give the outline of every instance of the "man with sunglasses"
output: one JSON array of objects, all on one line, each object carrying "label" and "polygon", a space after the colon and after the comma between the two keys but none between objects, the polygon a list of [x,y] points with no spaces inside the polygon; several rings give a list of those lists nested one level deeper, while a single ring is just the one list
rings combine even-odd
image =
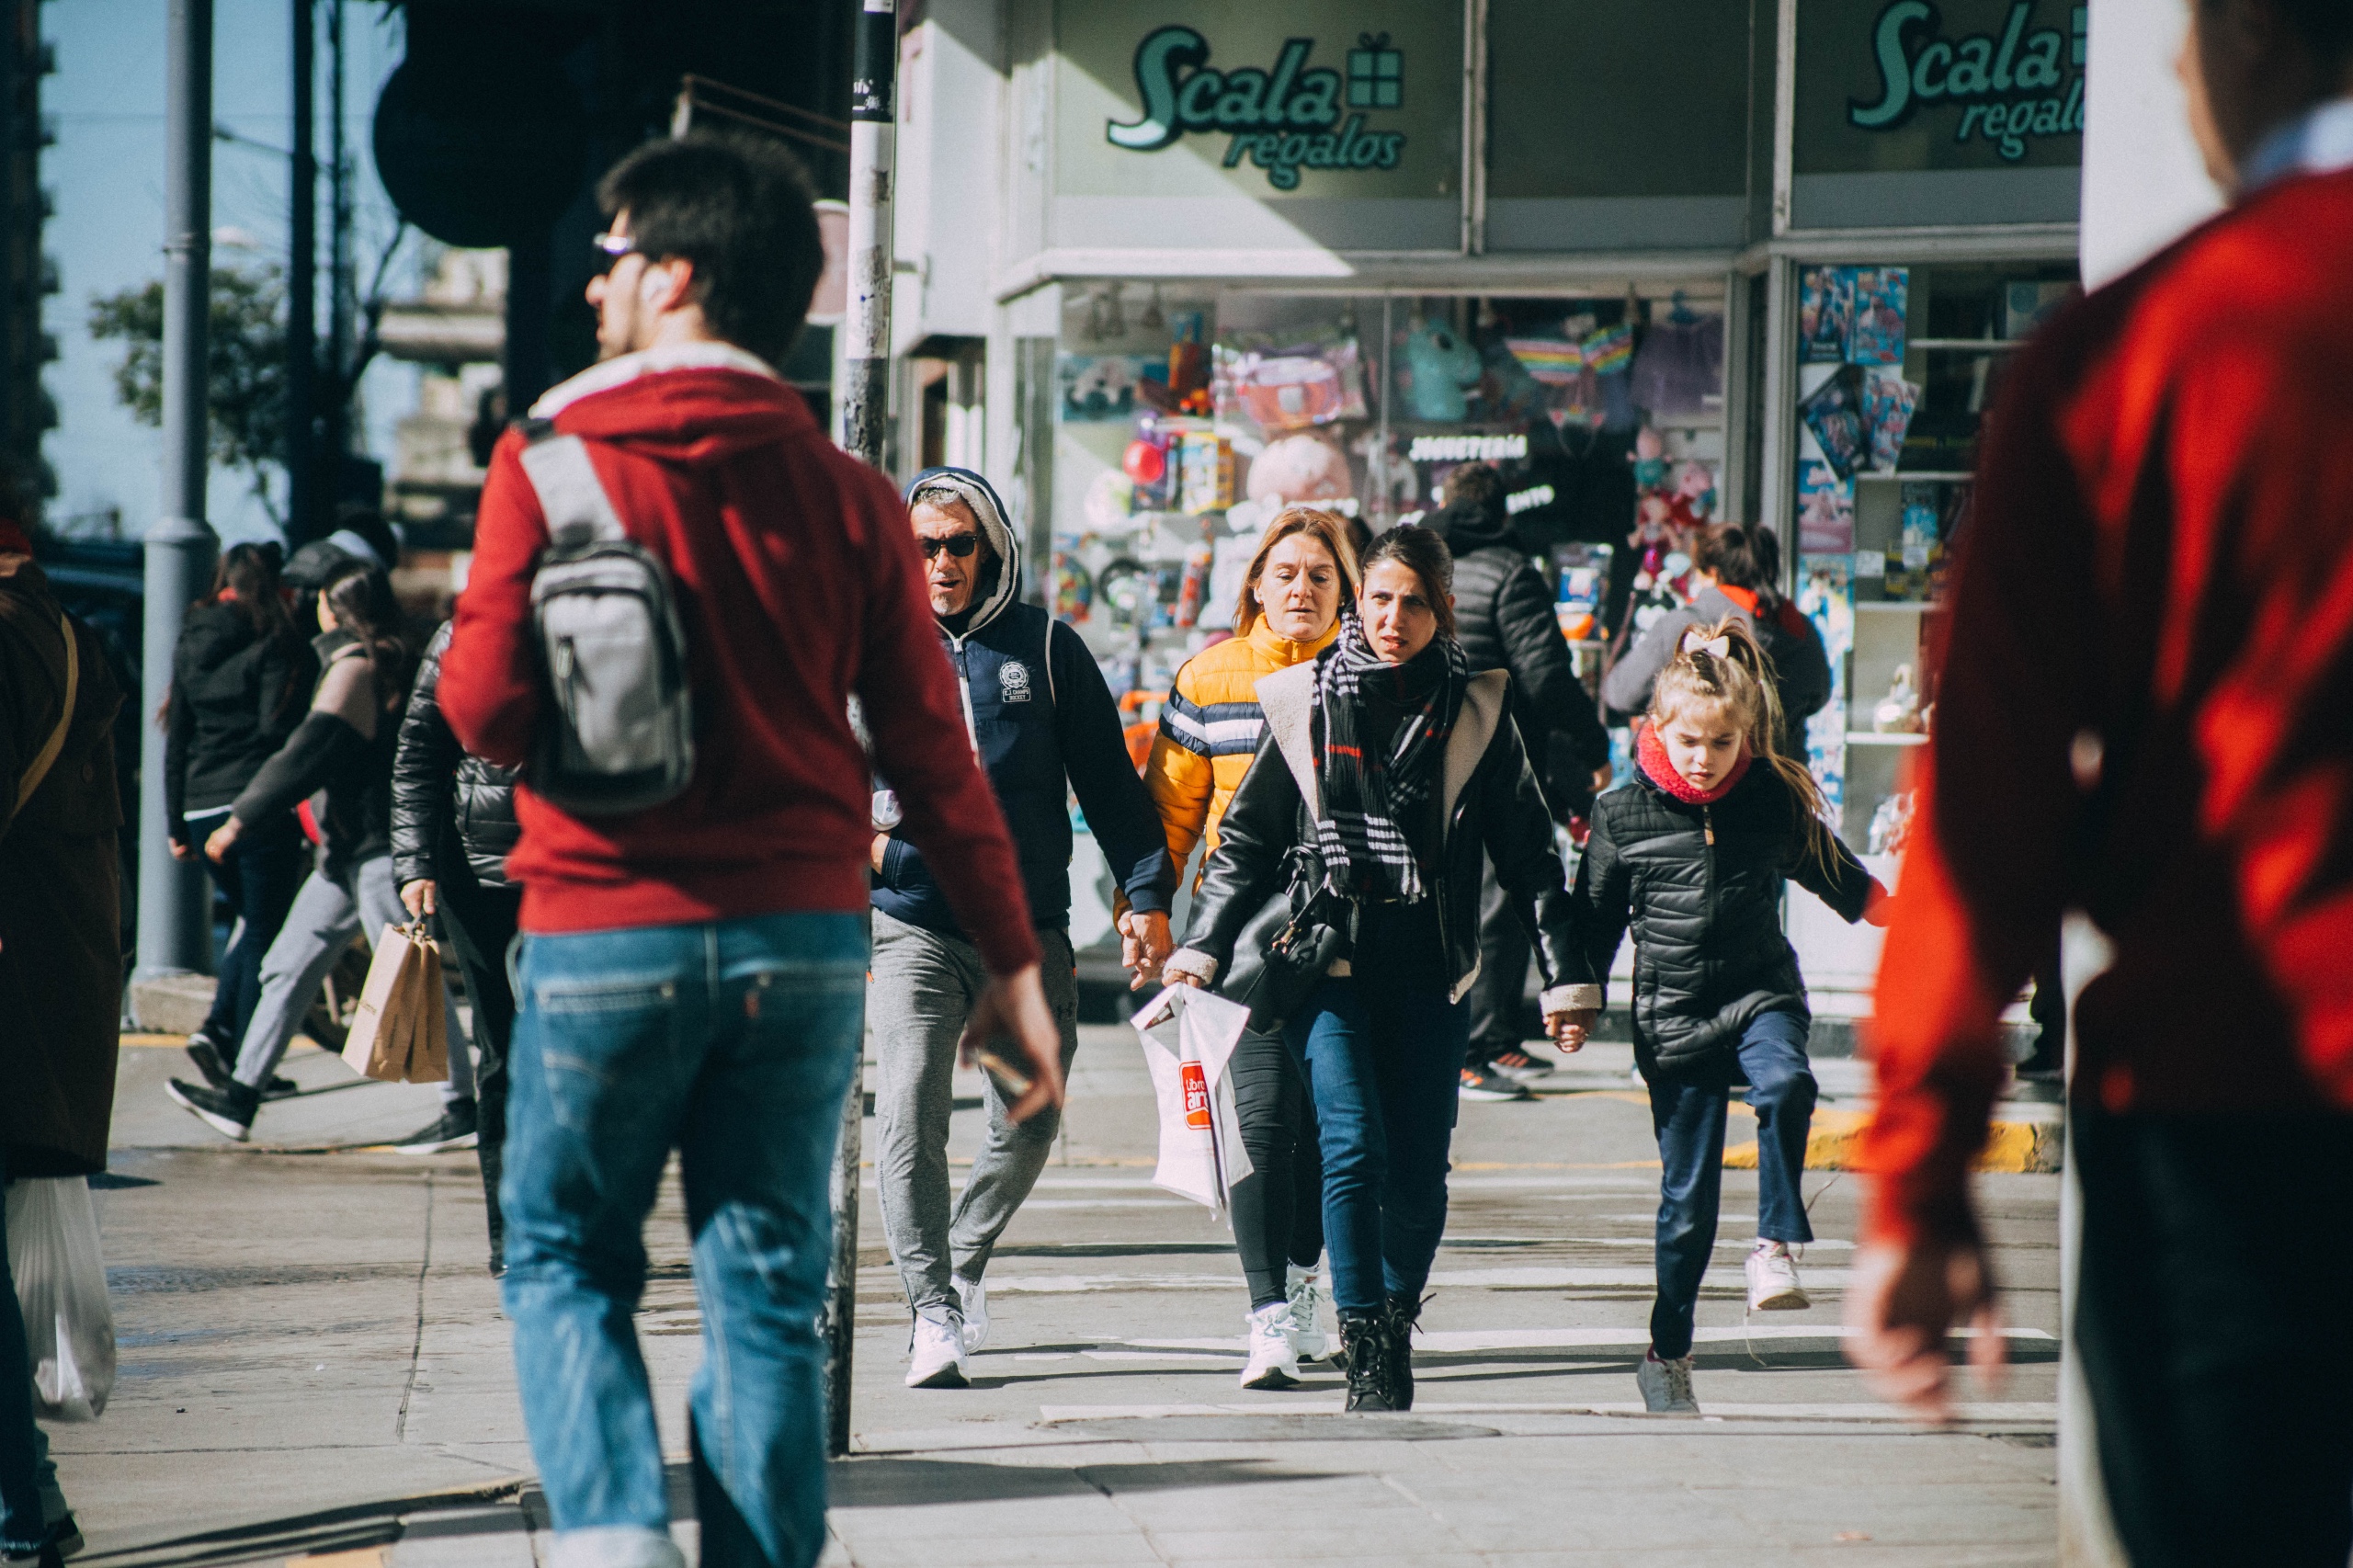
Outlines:
[{"label": "man with sunglasses", "polygon": [[[830,1244],[828,1182],[848,1076],[864,1036],[870,765],[849,712],[861,705],[873,761],[896,785],[905,826],[980,954],[972,1026],[1033,1081],[1008,1120],[1060,1105],[1059,1040],[1012,845],[961,729],[964,705],[930,617],[903,504],[885,479],[837,449],[777,369],[798,334],[824,259],[805,176],[776,143],[698,135],[641,147],[603,182],[610,270],[589,284],[603,361],[550,392],[530,411],[560,437],[577,437],[621,528],[671,574],[689,653],[696,764],[685,792],[648,810],[583,817],[517,785],[518,843],[505,869],[523,887],[502,1207],[521,1402],[554,1528],[551,1568],[685,1568],[671,1537],[663,1448],[631,1317],[646,1278],[642,1230],[673,1148],[679,1152],[707,1351],[691,1392],[691,1464],[703,1564],[808,1568],[825,1546],[820,1325]],[[466,750],[502,766],[522,766],[550,707],[532,630],[532,577],[551,537],[539,493],[524,470],[525,432],[509,432],[494,450],[477,519],[474,562],[437,688],[442,712]]]},{"label": "man with sunglasses", "polygon": [[[1127,751],[1116,703],[1081,638],[1039,606],[1021,601],[1021,548],[988,481],[970,470],[939,467],[916,475],[906,494],[933,616],[959,683],[963,725],[1012,832],[1066,1071],[1077,1042],[1074,962],[1067,929],[1073,833],[1067,801],[1073,794],[1131,907],[1122,929],[1154,965],[1171,949],[1167,915],[1176,881],[1157,812]],[[870,1007],[879,1064],[876,1171],[886,1234],[914,1312],[909,1386],[964,1387],[966,1358],[988,1334],[983,1273],[995,1244],[1037,1180],[1059,1127],[1051,1111],[1016,1125],[1001,1082],[987,1078],[988,1136],[951,1208],[947,1151],[957,1042],[987,979],[983,959],[909,833],[889,787],[896,782],[884,764],[874,807],[874,951]]]}]

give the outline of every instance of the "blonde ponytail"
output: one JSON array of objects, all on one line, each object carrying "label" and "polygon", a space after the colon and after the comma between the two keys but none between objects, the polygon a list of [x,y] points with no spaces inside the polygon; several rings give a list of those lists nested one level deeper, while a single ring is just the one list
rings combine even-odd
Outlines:
[{"label": "blonde ponytail", "polygon": [[1686,630],[1672,658],[1655,680],[1648,717],[1654,727],[1660,727],[1688,704],[1719,709],[1731,715],[1756,762],[1770,769],[1796,798],[1803,823],[1808,849],[1826,873],[1836,864],[1835,836],[1829,824],[1830,806],[1806,764],[1779,752],[1784,718],[1775,681],[1773,663],[1743,617],[1730,615],[1711,625]]}]

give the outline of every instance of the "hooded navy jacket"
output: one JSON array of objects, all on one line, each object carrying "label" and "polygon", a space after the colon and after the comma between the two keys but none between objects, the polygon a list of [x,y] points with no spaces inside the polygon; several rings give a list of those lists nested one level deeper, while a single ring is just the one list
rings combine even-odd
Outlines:
[{"label": "hooded navy jacket", "polygon": [[[1040,928],[1066,926],[1074,833],[1066,801],[1074,791],[1089,827],[1132,907],[1143,913],[1168,911],[1176,881],[1160,818],[1128,753],[1115,700],[1081,637],[1039,607],[1018,601],[1022,552],[995,491],[980,474],[961,468],[935,468],[915,476],[905,494],[934,485],[953,489],[971,510],[996,559],[995,581],[983,581],[961,636],[940,629],[960,687],[972,744],[1011,832],[1034,922]],[[877,792],[877,829],[892,834],[872,893],[873,907],[897,920],[941,933],[962,936],[931,872],[913,844],[898,836],[887,793]]]}]

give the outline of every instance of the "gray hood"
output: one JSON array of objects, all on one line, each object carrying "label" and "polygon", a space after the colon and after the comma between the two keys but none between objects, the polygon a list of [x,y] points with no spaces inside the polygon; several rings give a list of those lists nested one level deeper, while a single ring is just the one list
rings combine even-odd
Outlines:
[{"label": "gray hood", "polygon": [[943,488],[952,491],[971,510],[999,562],[996,578],[984,598],[976,602],[969,617],[963,636],[970,637],[992,622],[1019,597],[1022,580],[1021,544],[1006,520],[1005,509],[996,493],[982,474],[961,468],[941,467],[926,470],[910,480],[904,495],[910,504],[920,490]]}]

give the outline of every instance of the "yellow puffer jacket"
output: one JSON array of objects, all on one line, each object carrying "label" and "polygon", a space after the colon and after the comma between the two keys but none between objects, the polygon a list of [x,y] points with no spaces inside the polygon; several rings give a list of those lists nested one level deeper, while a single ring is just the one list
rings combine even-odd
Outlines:
[{"label": "yellow puffer jacket", "polygon": [[1337,637],[1337,624],[1312,644],[1277,636],[1262,616],[1248,634],[1207,648],[1179,669],[1144,767],[1144,782],[1164,823],[1172,862],[1181,869],[1199,840],[1207,838],[1205,856],[1216,848],[1219,824],[1256,751],[1265,723],[1254,688],[1259,679],[1313,657]]}]

